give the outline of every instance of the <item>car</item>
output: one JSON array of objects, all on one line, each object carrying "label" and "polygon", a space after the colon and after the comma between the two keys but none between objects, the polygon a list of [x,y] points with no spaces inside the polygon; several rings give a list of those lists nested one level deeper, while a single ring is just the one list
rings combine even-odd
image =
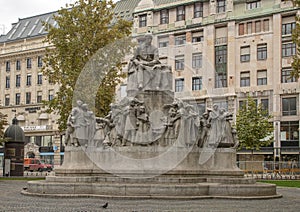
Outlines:
[{"label": "car", "polygon": [[53,168],[51,164],[48,164],[46,163],[42,160],[35,158],[24,158],[24,170],[27,171],[41,171],[39,172],[46,171],[52,171]]}]

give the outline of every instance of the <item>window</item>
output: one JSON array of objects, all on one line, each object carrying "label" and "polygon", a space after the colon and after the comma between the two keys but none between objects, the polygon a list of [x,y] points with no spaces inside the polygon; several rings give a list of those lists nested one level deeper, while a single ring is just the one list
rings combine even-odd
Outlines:
[{"label": "window", "polygon": [[144,15],[140,15],[139,18],[139,27],[146,27],[147,25],[147,16],[145,13]]},{"label": "window", "polygon": [[32,62],[31,58],[27,58],[26,61],[27,69],[31,69],[32,67]]},{"label": "window", "polygon": [[194,91],[203,89],[202,88],[202,77],[193,77],[192,80],[192,90]]},{"label": "window", "polygon": [[242,46],[240,49],[240,62],[249,62],[250,60],[250,46]]},{"label": "window", "polygon": [[260,85],[267,85],[267,70],[258,70],[257,73],[257,83],[258,87]]},{"label": "window", "polygon": [[203,16],[203,2],[196,2],[194,5],[194,18],[204,17]]},{"label": "window", "polygon": [[5,95],[5,106],[9,106],[10,104],[10,96],[9,95]]},{"label": "window", "polygon": [[282,43],[282,57],[289,57],[295,55],[296,55],[296,44],[291,42],[287,43]]},{"label": "window", "polygon": [[168,24],[169,22],[169,11],[166,9],[164,9],[160,11],[160,24]]},{"label": "window", "polygon": [[177,9],[177,13],[176,13],[177,15],[177,19],[175,20],[180,21],[185,20],[185,6],[178,6]]},{"label": "window", "polygon": [[16,105],[20,105],[20,93],[16,93],[15,96],[15,103]]},{"label": "window", "polygon": [[240,77],[240,87],[246,87],[250,86],[250,72],[241,72]]},{"label": "window", "polygon": [[43,65],[42,56],[38,56],[38,60],[37,58],[38,62],[37,60],[38,64],[38,66],[40,69]]},{"label": "window", "polygon": [[16,63],[16,70],[21,70],[21,64],[20,60],[17,60]]},{"label": "window", "polygon": [[182,92],[184,89],[184,79],[176,79],[175,82],[175,92]]},{"label": "window", "polygon": [[216,88],[228,87],[227,86],[227,45],[222,45],[224,46],[216,46],[215,49],[215,63],[216,73],[215,84]]},{"label": "window", "polygon": [[10,70],[10,61],[6,61],[6,71],[9,72]]},{"label": "window", "polygon": [[[282,141],[296,141],[295,144],[295,146],[299,147],[299,122],[297,121],[289,121],[285,122],[280,122],[281,140]],[[283,145],[286,146],[291,146],[287,144],[289,143],[284,143],[288,145]]]},{"label": "window", "polygon": [[21,81],[21,75],[19,74],[20,75],[16,75],[16,87],[20,87]]},{"label": "window", "polygon": [[261,105],[262,109],[268,112],[269,115],[269,99],[261,99]]},{"label": "window", "polygon": [[286,83],[297,82],[297,79],[295,77],[291,77],[291,75],[292,69],[290,68],[282,68],[281,73],[281,83]]},{"label": "window", "polygon": [[295,30],[296,24],[295,22],[291,22],[293,23],[288,23],[282,24],[282,35],[291,35],[293,30],[294,28]]},{"label": "window", "polygon": [[159,48],[168,47],[169,43],[169,37],[167,36],[165,37],[159,37],[158,40],[158,44]]},{"label": "window", "polygon": [[42,73],[38,73],[37,79],[37,83],[38,85],[42,85]]},{"label": "window", "polygon": [[227,27],[219,27],[215,28],[215,45],[223,45],[227,44],[227,39],[228,31]]},{"label": "window", "polygon": [[221,13],[226,11],[226,0],[217,0],[217,13]]},{"label": "window", "polygon": [[245,31],[244,32],[245,28],[244,30],[245,26],[244,28],[245,24],[244,23],[240,23],[242,24],[239,24],[239,35],[244,35]]},{"label": "window", "polygon": [[175,45],[182,45],[186,43],[186,35],[185,34],[183,35],[179,35],[175,36]]},{"label": "window", "polygon": [[38,91],[37,94],[37,103],[42,103],[42,91]]},{"label": "window", "polygon": [[10,76],[6,76],[6,83],[5,88],[10,88]]},{"label": "window", "polygon": [[198,42],[200,42],[204,40],[203,33],[203,31],[198,31],[196,32],[192,32],[192,41],[193,43]]},{"label": "window", "polygon": [[247,32],[245,33],[250,34],[252,33],[252,22],[248,22],[247,25],[247,30],[246,28]]},{"label": "window", "polygon": [[220,88],[227,87],[227,73],[222,73],[222,72],[220,73],[216,73],[216,77],[215,86],[216,88]]},{"label": "window", "polygon": [[180,56],[176,56],[175,59],[175,70],[184,70],[184,56],[182,55]]},{"label": "window", "polygon": [[201,68],[202,66],[202,53],[194,53],[192,56],[192,67],[195,68]]},{"label": "window", "polygon": [[31,102],[31,92],[26,92],[26,104],[30,104]]},{"label": "window", "polygon": [[297,110],[296,97],[289,97],[287,98],[282,98],[282,115],[285,116],[297,115]]},{"label": "window", "polygon": [[261,1],[259,0],[255,0],[257,1],[253,0],[250,1],[248,0],[246,4],[247,11],[248,10],[255,9],[256,8],[260,8],[261,6]]},{"label": "window", "polygon": [[261,32],[261,21],[255,21],[255,33],[257,33]]},{"label": "window", "polygon": [[269,19],[265,19],[264,21],[263,19],[263,31],[266,31],[264,32],[269,31]]},{"label": "window", "polygon": [[31,74],[28,74],[26,80],[26,84],[27,86],[31,86],[31,81],[32,77]]},{"label": "window", "polygon": [[261,44],[257,45],[257,60],[263,60],[267,59],[267,44]]},{"label": "window", "polygon": [[48,93],[48,99],[49,101],[53,100],[54,96],[54,90],[49,90]]}]

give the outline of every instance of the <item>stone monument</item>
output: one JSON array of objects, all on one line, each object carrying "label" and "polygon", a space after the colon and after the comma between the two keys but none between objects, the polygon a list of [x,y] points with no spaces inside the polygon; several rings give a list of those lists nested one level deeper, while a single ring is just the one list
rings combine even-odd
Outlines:
[{"label": "stone monument", "polygon": [[66,142],[64,162],[61,167],[55,169],[55,176],[47,176],[46,181],[33,181],[28,183],[28,189],[22,192],[26,194],[60,196],[93,196],[135,198],[243,198],[270,198],[279,197],[275,185],[256,183],[254,179],[245,178],[243,172],[236,165],[236,149],[238,141],[235,131],[231,126],[231,120],[233,115],[215,105],[200,117],[192,105],[174,98],[171,67],[160,62],[157,48],[151,44],[152,35],[147,34],[130,61],[128,68],[128,77],[127,96],[119,102],[112,104],[110,113],[105,117],[95,117],[86,104],[79,99],[68,117],[68,127],[66,131]]}]

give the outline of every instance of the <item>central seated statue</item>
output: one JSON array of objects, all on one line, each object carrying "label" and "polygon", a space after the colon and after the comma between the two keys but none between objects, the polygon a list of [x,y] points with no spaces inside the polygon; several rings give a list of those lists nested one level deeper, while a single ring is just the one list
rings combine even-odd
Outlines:
[{"label": "central seated statue", "polygon": [[128,68],[128,75],[127,92],[129,96],[134,96],[138,91],[157,90],[163,91],[168,90],[172,91],[172,76],[171,67],[165,64],[161,64],[159,60],[158,49],[151,44],[152,40],[152,34],[146,34],[143,41],[140,45],[136,50],[133,58],[130,60]]}]

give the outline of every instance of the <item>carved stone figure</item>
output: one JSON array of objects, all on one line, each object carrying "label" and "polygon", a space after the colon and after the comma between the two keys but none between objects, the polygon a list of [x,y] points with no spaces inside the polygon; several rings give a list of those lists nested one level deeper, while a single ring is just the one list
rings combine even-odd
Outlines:
[{"label": "carved stone figure", "polygon": [[198,147],[203,147],[203,144],[206,142],[210,128],[209,118],[209,114],[210,113],[206,112],[200,117],[200,126],[199,131],[200,129],[198,143]]},{"label": "carved stone figure", "polygon": [[209,121],[211,126],[210,129],[209,135],[207,139],[206,145],[210,147],[217,147],[221,140],[222,136],[222,130],[221,132],[222,126],[220,118],[220,114],[218,105],[214,104],[212,109],[209,114]]},{"label": "carved stone figure", "polygon": [[131,100],[130,104],[127,108],[125,112],[126,116],[126,120],[124,132],[124,136],[122,141],[122,145],[124,146],[129,142],[135,141],[136,134],[137,128],[137,113],[139,101],[135,99],[134,99],[132,100]]},{"label": "carved stone figure", "polygon": [[195,113],[192,106],[181,101],[179,103],[178,101],[179,109],[179,113],[181,118],[180,129],[178,139],[178,146],[181,147],[188,147],[193,145],[196,143],[198,135],[198,129],[196,123],[196,119],[198,115],[199,114]]},{"label": "carved stone figure", "polygon": [[220,117],[221,123],[222,129],[221,127],[222,136],[219,144],[218,147],[230,147],[234,146],[235,142],[233,136],[233,134],[231,126],[230,120],[232,120],[232,114],[225,111],[225,109],[220,109]]},{"label": "carved stone figure", "polygon": [[149,139],[149,131],[150,127],[149,118],[148,114],[146,113],[145,106],[144,107],[143,105],[139,107],[137,111],[137,130],[135,140],[131,143],[140,144],[150,144]]},{"label": "carved stone figure", "polygon": [[162,140],[161,139],[160,145],[162,146],[166,146],[171,145],[175,142],[178,137],[180,125],[180,115],[175,108],[176,107],[171,107],[168,112],[168,117],[167,117],[165,125],[166,125],[166,130]]},{"label": "carved stone figure", "polygon": [[96,131],[95,131],[93,146],[98,147],[103,145],[103,142],[105,138],[105,131],[104,129],[106,124],[98,119],[96,119]]},{"label": "carved stone figure", "polygon": [[128,66],[128,79],[127,92],[130,96],[131,91],[152,90],[161,90],[162,88],[165,90],[172,90],[172,84],[171,79],[172,81],[171,68],[167,65],[161,64],[159,60],[158,49],[151,44],[152,40],[152,34],[145,34],[144,40],[136,50],[134,56],[131,60]]}]

